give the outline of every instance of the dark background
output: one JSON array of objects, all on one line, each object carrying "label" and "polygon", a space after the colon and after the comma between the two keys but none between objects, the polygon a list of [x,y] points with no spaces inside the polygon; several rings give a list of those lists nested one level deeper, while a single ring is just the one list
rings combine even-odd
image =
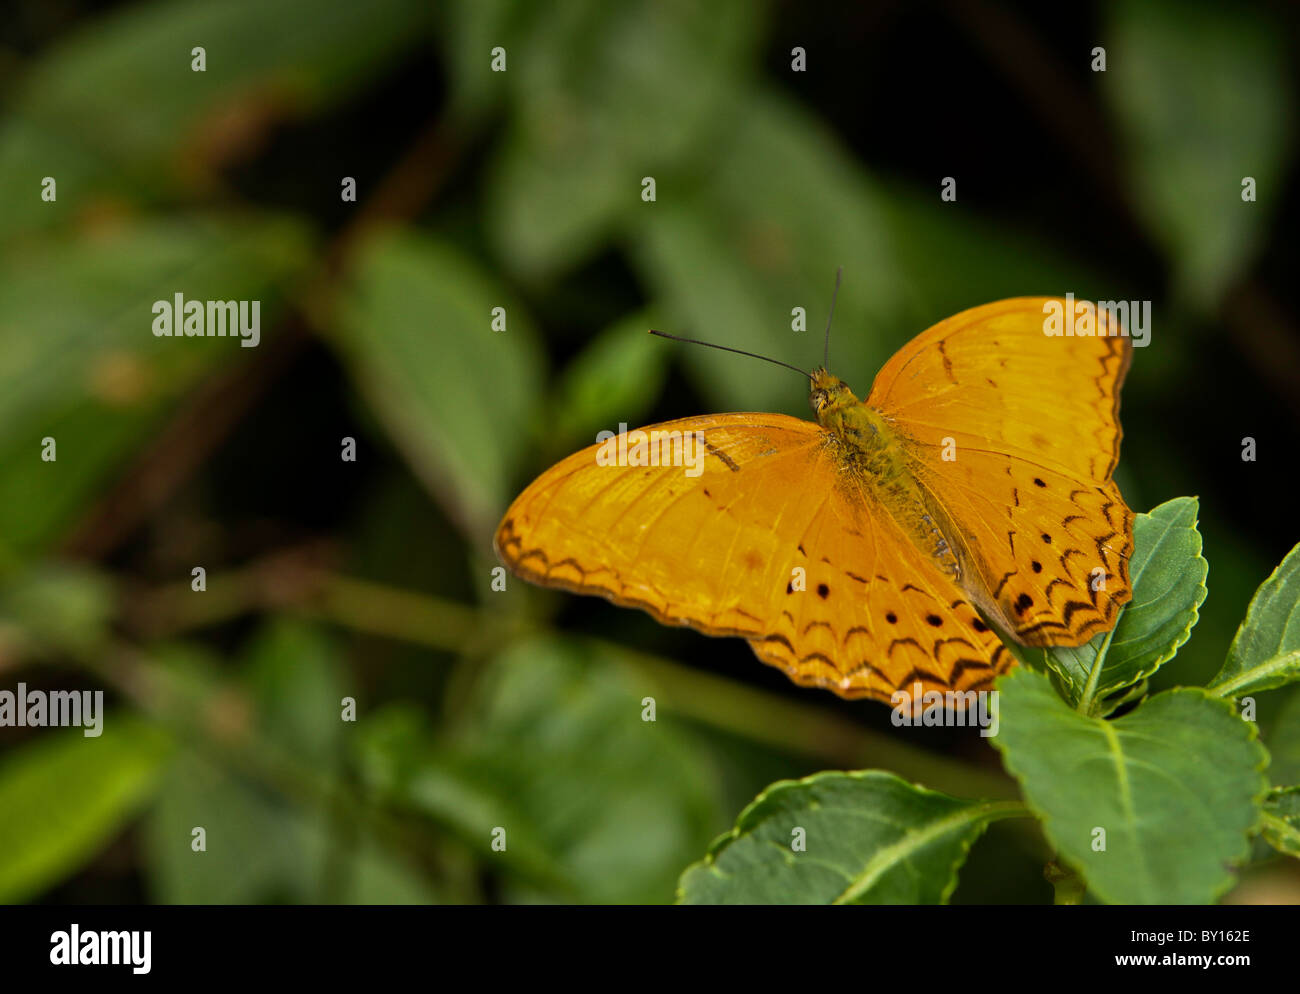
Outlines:
[{"label": "dark background", "polygon": [[[490,584],[492,526],[519,487],[606,427],[730,409],[807,412],[804,383],[777,368],[648,338],[651,325],[808,365],[816,361],[835,268],[844,266],[830,365],[862,394],[891,352],[939,318],[1003,296],[1049,294],[1153,301],[1152,344],[1137,352],[1123,398],[1122,492],[1136,511],[1180,495],[1199,495],[1210,592],[1191,640],[1154,683],[1201,683],[1216,671],[1253,591],[1297,540],[1292,483],[1300,412],[1300,322],[1288,300],[1295,274],[1297,9],[1293,4],[690,3],[11,3],[0,28],[0,245],[0,684],[109,691],[104,738],[64,730],[0,729],[0,900],[317,902],[671,901],[676,877],[768,782],[831,768],[882,768],[962,797],[1015,792],[986,742],[959,729],[893,730],[886,707],[795,688],[736,640],[712,640],[591,599]],[[997,826],[973,852],[955,901],[1050,901],[1041,838]],[[262,345],[153,339],[148,305],[181,288],[189,297],[263,300]],[[1294,868],[1261,861],[1228,900],[1300,901]],[[1296,740],[1300,696],[1279,691],[1259,698],[1266,742]],[[661,706],[652,738],[638,716],[644,695]],[[507,854],[486,846],[494,826],[510,826]],[[492,307],[507,307],[508,332],[489,335]],[[807,308],[809,333],[789,331],[793,305]],[[507,48],[508,72],[488,71],[492,46]],[[208,829],[208,853],[189,852],[194,825]],[[44,436],[58,439],[58,463],[38,460]],[[58,201],[40,202],[41,177],[58,179]],[[358,722],[339,722],[342,697],[357,699]],[[191,46],[206,47],[207,72],[190,72]],[[1241,177],[1257,177],[1258,201],[1241,202]],[[340,200],[341,177],[356,177],[358,202]],[[944,176],[957,178],[957,203],[939,201]],[[807,72],[790,72],[792,47],[807,49]],[[358,461],[339,460],[342,437],[357,439]],[[208,570],[207,592],[190,591],[194,565]],[[640,199],[644,175],[656,177],[657,202]],[[1091,71],[1093,47],[1106,47],[1107,72]]]}]

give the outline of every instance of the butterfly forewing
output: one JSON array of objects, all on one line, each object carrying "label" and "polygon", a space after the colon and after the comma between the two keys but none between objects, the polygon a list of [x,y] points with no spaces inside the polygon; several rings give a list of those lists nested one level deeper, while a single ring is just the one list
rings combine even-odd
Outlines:
[{"label": "butterfly forewing", "polygon": [[703,457],[698,476],[688,475],[689,466],[601,465],[596,445],[575,454],[548,470],[524,491],[506,514],[495,539],[499,556],[517,573],[535,582],[605,596],[617,603],[645,609],[665,624],[688,624],[710,634],[754,636],[766,633],[766,605],[800,533],[817,510],[810,493],[790,485],[815,465],[823,434],[818,425],[781,415],[737,414],[686,419],[648,427],[643,432],[700,433]]},{"label": "butterfly forewing", "polygon": [[886,416],[902,438],[911,473],[929,495],[963,561],[963,586],[988,614],[1016,640],[1029,645],[1078,645],[1113,625],[1120,607],[1131,598],[1127,563],[1132,551],[1132,517],[1111,477],[1120,450],[1119,391],[1132,354],[1129,341],[1103,311],[1094,313],[1094,336],[1051,336],[1044,332],[1046,298],[1017,298],[973,309],[940,323],[906,345],[880,372],[866,402]]}]

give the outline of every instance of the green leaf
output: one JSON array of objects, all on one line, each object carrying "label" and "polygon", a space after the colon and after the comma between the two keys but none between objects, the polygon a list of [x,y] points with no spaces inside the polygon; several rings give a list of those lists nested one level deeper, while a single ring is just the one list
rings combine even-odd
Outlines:
[{"label": "green leaf", "polygon": [[687,869],[680,881],[679,902],[691,904],[896,904],[945,903],[957,885],[957,873],[970,848],[991,821],[1025,813],[1019,802],[964,801],[917,786],[884,771],[823,773],[798,781],[780,781],[767,789],[741,813],[733,830],[714,842],[706,858]]},{"label": "green leaf", "polygon": [[[1130,713],[1112,721],[1080,714],[1060,699],[1045,676],[1022,667],[999,679],[1001,733],[993,740],[1061,858],[1084,875],[1093,894],[1110,903],[1205,903],[1225,892],[1233,881],[1230,867],[1249,855],[1249,836],[1259,827],[1259,804],[1268,789],[1262,772],[1268,757],[1256,738],[1255,726],[1238,718],[1230,705],[1198,688],[1181,688],[1155,695]],[[1102,840],[1098,830],[1104,830],[1104,849],[1093,849]]]},{"label": "green leaf", "polygon": [[35,896],[75,872],[113,840],[150,796],[166,763],[170,747],[169,739],[156,726],[114,711],[102,716],[102,734],[87,738],[81,728],[42,730],[34,741],[10,753],[0,769],[0,902],[16,903]]},{"label": "green leaf", "polygon": [[[728,139],[697,190],[666,196],[640,213],[626,235],[638,267],[658,298],[663,329],[778,358],[804,368],[822,363],[822,334],[838,266],[845,266],[830,345],[830,367],[864,394],[870,378],[889,356],[891,339],[901,342],[918,332],[901,317],[899,280],[881,204],[882,195],[849,154],[800,107],[761,89],[737,108]],[[780,411],[808,416],[807,386],[785,369],[709,349],[680,345],[679,351],[702,391],[724,410]],[[803,307],[807,330],[793,331],[793,309]]]},{"label": "green leaf", "polygon": [[508,58],[515,58],[522,45],[527,45],[525,30],[527,10],[512,0],[449,0],[435,8],[440,21],[435,36],[449,70],[453,112],[467,118],[479,116],[504,98],[509,87],[509,60],[506,72],[490,72],[493,48],[506,48]]},{"label": "green leaf", "polygon": [[[527,33],[511,52],[507,82],[513,85],[514,124],[491,171],[487,201],[489,231],[496,250],[511,268],[531,279],[545,279],[591,255],[615,231],[621,219],[659,207],[642,200],[642,177],[656,178],[658,199],[675,199],[682,184],[675,171],[688,159],[712,152],[710,139],[733,107],[758,41],[759,18],[752,4],[731,0],[706,5],[648,0],[609,4],[591,0],[549,6],[544,15],[532,17]],[[482,72],[487,70],[488,49],[482,49]]]},{"label": "green leaf", "polygon": [[1300,678],[1300,545],[1296,545],[1257,590],[1230,647],[1224,666],[1208,685],[1208,689],[1221,696],[1239,697],[1282,686]]},{"label": "green leaf", "polygon": [[[368,780],[397,804],[423,812],[464,840],[485,867],[503,874],[512,887],[525,887],[532,898],[603,903],[669,902],[681,866],[704,848],[716,824],[717,804],[705,757],[684,730],[662,712],[655,721],[642,721],[643,699],[657,692],[636,670],[595,649],[555,636],[516,643],[481,669],[472,695],[457,710],[459,727],[443,738],[432,740],[408,719],[371,730],[361,757]],[[492,832],[504,828],[506,850],[492,850]]]},{"label": "green leaf", "polygon": [[[0,135],[0,188],[23,194],[9,198],[0,220],[0,237],[41,228],[87,213],[99,201],[151,203],[183,192],[206,193],[216,184],[215,170],[256,147],[272,122],[317,112],[353,96],[365,81],[389,69],[401,51],[416,46],[430,18],[424,0],[377,0],[364,6],[337,3],[324,10],[316,0],[230,0],[215,4],[199,0],[174,0],[130,6],[88,23],[44,56],[19,84]],[[56,178],[58,201],[44,203],[39,194],[43,176]],[[206,48],[206,72],[191,71],[192,47]]]},{"label": "green leaf", "polygon": [[[1160,0],[1123,0],[1108,6],[1111,16],[1107,39],[1107,67],[1100,80],[1127,147],[1134,205],[1175,263],[1177,287],[1171,294],[1209,308],[1252,262],[1282,197],[1281,185],[1291,140],[1294,98],[1284,47],[1285,32],[1253,8]],[[1242,201],[1244,177],[1253,177],[1257,184],[1257,202]]]},{"label": "green leaf", "polygon": [[1278,851],[1296,858],[1300,858],[1300,786],[1286,787],[1272,790],[1264,803],[1264,825],[1263,834],[1266,841]]},{"label": "green leaf", "polygon": [[[277,900],[320,901],[319,885],[325,852],[324,834],[320,826],[281,798],[197,752],[186,749],[168,771],[158,799],[145,823],[147,867],[153,901],[168,904],[249,904]],[[194,851],[194,829],[204,830],[204,851]]]},{"label": "green leaf", "polygon": [[1300,685],[1288,691],[1280,709],[1270,725],[1265,739],[1271,758],[1269,773],[1275,786],[1300,782]]},{"label": "green leaf", "polygon": [[[496,768],[487,766],[476,756],[433,742],[428,730],[421,727],[415,740],[400,743],[400,751],[384,752],[371,741],[363,741],[363,763],[380,800],[427,817],[465,845],[488,868],[518,885],[525,885],[549,894],[552,901],[572,902],[582,897],[563,856],[550,846],[537,827],[530,805],[508,795],[495,780]],[[505,849],[492,849],[501,832],[499,840]],[[396,743],[390,739],[382,745],[390,750]],[[370,724],[363,731],[368,735],[376,731]]]},{"label": "green leaf", "polygon": [[1129,563],[1132,600],[1122,608],[1112,631],[1100,633],[1083,646],[1017,650],[1021,658],[1041,658],[1061,679],[1068,700],[1082,712],[1091,713],[1103,706],[1102,699],[1141,682],[1174,656],[1198,620],[1198,608],[1205,598],[1208,564],[1201,554],[1202,540],[1197,528],[1198,501],[1194,498],[1177,498],[1136,516],[1134,526],[1134,551]]},{"label": "green leaf", "polygon": [[406,860],[381,847],[370,839],[364,839],[356,848],[341,899],[346,903],[362,905],[416,905],[445,903],[423,877],[420,871]]},{"label": "green leaf", "polygon": [[648,334],[650,326],[648,314],[640,312],[622,319],[598,335],[563,371],[551,402],[554,414],[550,422],[556,445],[565,455],[575,445],[593,444],[596,432],[616,429],[621,421],[635,427],[658,395],[666,376],[672,346]]},{"label": "green leaf", "polygon": [[[540,409],[543,357],[527,315],[502,286],[453,248],[415,234],[394,232],[380,236],[362,249],[333,330],[345,362],[367,400],[427,488],[442,499],[459,523],[478,539],[490,534],[510,497],[518,462],[533,443]],[[505,307],[506,331],[492,331],[493,309]]]},{"label": "green leaf", "polygon": [[343,691],[342,666],[336,646],[320,629],[307,623],[286,619],[277,619],[263,630],[247,648],[245,661],[247,686],[259,706],[259,726],[271,738],[298,757],[310,761],[318,770],[329,771],[335,766],[343,724],[341,715]]},{"label": "green leaf", "polygon": [[[231,214],[225,217],[186,216],[121,225],[87,239],[52,237],[27,241],[0,256],[0,413],[0,560],[17,558],[47,545],[109,478],[122,472],[124,458],[157,431],[159,419],[205,375],[228,362],[256,362],[255,353],[265,349],[286,284],[310,263],[310,241],[300,223],[280,218]],[[189,300],[261,300],[261,345],[245,349],[233,338],[165,338],[152,335],[154,301],[171,301],[177,292]],[[44,462],[42,438],[55,439],[57,460]]]},{"label": "green leaf", "polygon": [[[320,799],[337,776],[340,717],[340,664],[335,646],[318,628],[297,620],[277,620],[255,635],[241,653],[239,682],[229,681],[205,654],[183,645],[157,650],[156,655],[185,712],[196,706],[202,709],[189,718],[223,730],[237,741],[232,751],[211,747],[184,750],[170,769],[146,824],[147,866],[154,899],[161,903],[198,904],[251,903],[280,900],[318,902],[345,896],[325,891],[335,878],[326,868],[334,852],[334,826]],[[363,853],[349,850],[336,857],[344,859],[342,885]],[[204,828],[206,850],[195,852],[193,829]]]},{"label": "green leaf", "polygon": [[21,642],[27,652],[65,651],[74,654],[89,652],[102,644],[107,635],[115,607],[113,585],[107,576],[83,566],[65,563],[48,563],[22,572],[0,589],[0,626],[12,626],[14,639]]}]

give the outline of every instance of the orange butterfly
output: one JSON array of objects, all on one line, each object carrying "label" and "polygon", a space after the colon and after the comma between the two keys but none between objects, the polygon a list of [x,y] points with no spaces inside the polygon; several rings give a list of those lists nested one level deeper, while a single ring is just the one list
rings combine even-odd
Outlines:
[{"label": "orange butterfly", "polygon": [[542,474],[512,503],[494,538],[499,558],[524,579],[644,609],[665,625],[689,625],[707,634],[745,637],[761,660],[782,669],[799,685],[825,687],[844,697],[889,699],[895,690],[982,691],[1014,661],[986,620],[1022,645],[1077,646],[1111,627],[1128,599],[1133,516],[1112,480],[1120,443],[1119,392],[1133,351],[1129,339],[1107,311],[1081,302],[1096,323],[1090,338],[1046,335],[1044,314],[1056,298],[1013,298],[973,308],[937,324],[906,345],[880,371],[865,402],[823,367],[809,374],[815,423],[781,415],[744,413],[689,418],[657,425],[577,452]]}]

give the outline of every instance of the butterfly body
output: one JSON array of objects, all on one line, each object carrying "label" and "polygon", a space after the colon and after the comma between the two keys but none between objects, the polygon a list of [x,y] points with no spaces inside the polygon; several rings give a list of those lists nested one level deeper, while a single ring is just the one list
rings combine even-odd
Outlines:
[{"label": "butterfly body", "polygon": [[811,373],[810,400],[817,423],[757,412],[699,417],[653,426],[653,430],[694,434],[705,457],[695,476],[666,461],[606,465],[596,445],[564,459],[531,484],[505,514],[494,543],[502,561],[527,579],[643,609],[663,623],[747,638],[760,660],[783,669],[798,684],[826,687],[845,697],[891,698],[896,690],[985,690],[1013,661],[990,623],[1022,645],[1078,645],[1111,626],[1130,595],[1126,563],[1132,548],[1132,516],[1111,480],[1119,444],[1118,391],[1129,360],[1129,342],[1114,329],[1091,339],[1046,337],[1041,327],[1045,298],[1018,298],[964,311],[917,337],[884,366],[865,401],[823,368]]},{"label": "butterfly body", "polygon": [[813,372],[811,379],[810,404],[820,424],[837,443],[839,455],[846,467],[860,471],[864,476],[886,482],[902,479],[906,474],[897,436],[880,414],[861,402],[846,384],[825,370],[819,368]]},{"label": "butterfly body", "polygon": [[857,398],[846,384],[823,368],[812,371],[809,402],[827,436],[827,446],[836,465],[837,485],[847,491],[849,498],[872,499],[893,518],[918,548],[929,554],[942,571],[956,579],[962,573],[950,542],[935,521],[935,510],[927,503],[926,496],[909,471],[904,440],[882,414]]}]

